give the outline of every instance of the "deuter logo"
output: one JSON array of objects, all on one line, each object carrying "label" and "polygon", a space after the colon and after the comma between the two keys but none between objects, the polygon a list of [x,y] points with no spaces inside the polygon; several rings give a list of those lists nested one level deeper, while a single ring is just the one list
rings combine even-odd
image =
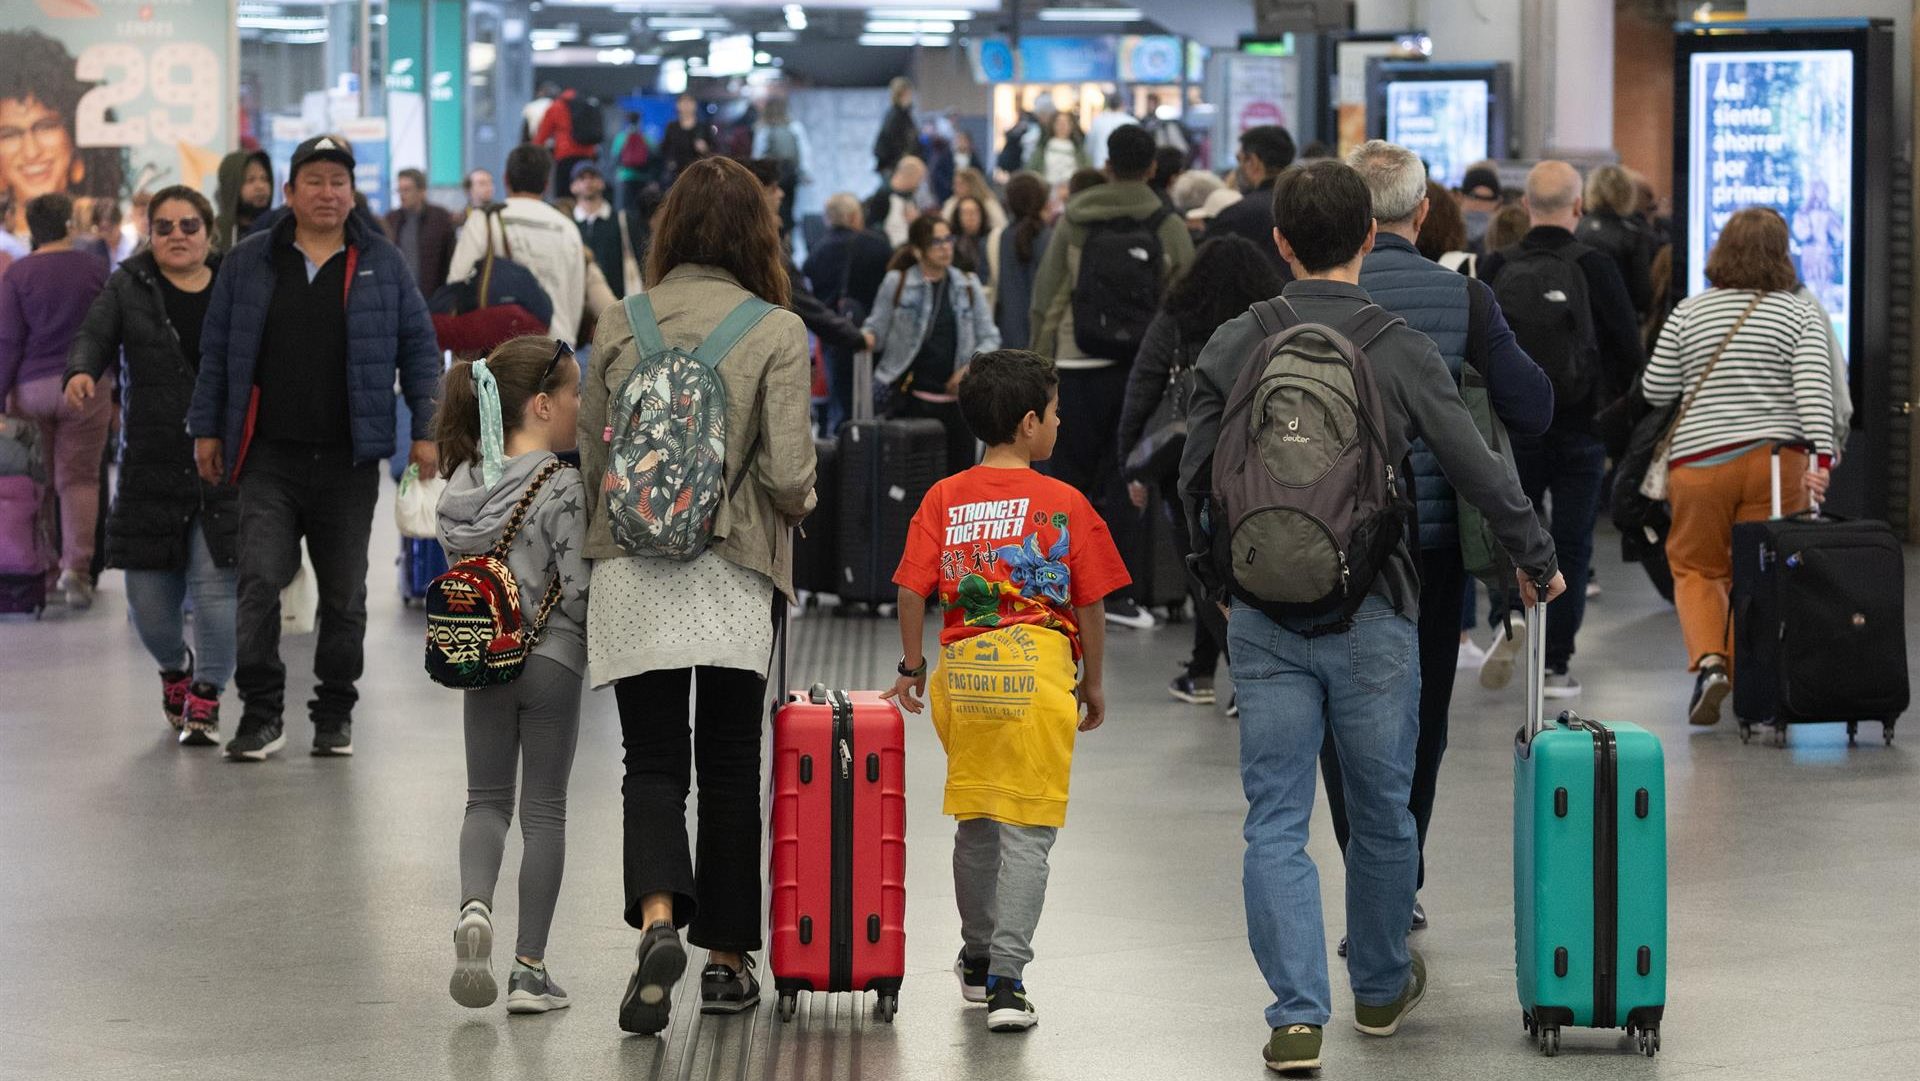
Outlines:
[{"label": "deuter logo", "polygon": [[1288,434],[1282,437],[1282,442],[1304,444],[1310,442],[1309,438],[1298,434],[1300,423],[1299,419],[1296,415],[1287,426]]},{"label": "deuter logo", "polygon": [[1543,298],[1547,301],[1555,303],[1567,303],[1569,299],[1568,294],[1561,290],[1553,289],[1544,293]]},{"label": "deuter logo", "polygon": [[1128,249],[1127,254],[1136,261],[1143,262],[1149,261],[1150,257],[1150,253],[1145,249],[1141,247],[1133,247]]}]

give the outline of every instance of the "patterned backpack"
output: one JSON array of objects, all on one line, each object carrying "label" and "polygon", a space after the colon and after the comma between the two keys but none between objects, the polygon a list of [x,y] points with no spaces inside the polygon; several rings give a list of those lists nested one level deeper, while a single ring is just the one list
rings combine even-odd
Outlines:
[{"label": "patterned backpack", "polygon": [[527,488],[496,543],[486,554],[463,557],[429,584],[424,602],[427,615],[425,670],[436,683],[456,689],[472,689],[509,683],[519,678],[560,594],[560,580],[556,569],[530,626],[524,618],[518,584],[508,564],[508,553],[540,488],[565,465],[557,460],[549,463]]},{"label": "patterned backpack", "polygon": [[[741,301],[692,353],[665,344],[649,299],[643,292],[626,296],[624,303],[640,360],[620,386],[609,409],[610,423],[602,437],[610,444],[605,486],[611,535],[628,553],[692,561],[711,543],[721,502],[736,491],[747,470],[726,484],[727,426],[727,391],[717,367],[731,350],[774,306],[754,296]],[[758,441],[746,454],[750,461]]]}]

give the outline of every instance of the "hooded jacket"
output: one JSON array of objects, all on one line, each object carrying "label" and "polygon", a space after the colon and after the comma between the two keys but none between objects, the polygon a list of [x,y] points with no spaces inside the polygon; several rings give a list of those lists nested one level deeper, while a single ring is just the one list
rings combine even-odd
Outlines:
[{"label": "hooded jacket", "polygon": [[262,226],[271,211],[271,190],[268,206],[242,227],[239,221],[239,201],[247,164],[258,160],[267,171],[270,189],[273,181],[273,168],[270,157],[263,151],[243,151],[228,153],[219,164],[215,205],[216,213],[211,240],[213,251],[222,252],[230,250],[242,239]]},{"label": "hooded jacket", "polygon": [[[1075,342],[1072,325],[1071,294],[1079,275],[1080,256],[1090,223],[1123,219],[1147,219],[1164,208],[1158,196],[1146,183],[1139,181],[1115,181],[1090,188],[1072,197],[1048,244],[1035,279],[1031,311],[1034,330],[1031,348],[1042,355],[1070,359],[1083,357]],[[1161,222],[1157,232],[1168,269],[1162,281],[1170,282],[1191,264],[1195,248],[1185,223],[1178,215],[1168,214]],[[1132,357],[1102,358],[1130,366]]]},{"label": "hooded jacket", "polygon": [[[587,497],[579,469],[563,467],[540,488],[507,554],[507,564],[517,584],[524,618],[531,623],[555,573],[559,574],[560,594],[531,655],[547,658],[584,677],[586,665],[585,625],[589,576],[584,554]],[[438,535],[450,564],[464,557],[485,554],[496,544],[530,483],[556,456],[542,450],[507,458],[498,484],[486,486],[478,463],[468,462],[453,471],[437,507]]]}]

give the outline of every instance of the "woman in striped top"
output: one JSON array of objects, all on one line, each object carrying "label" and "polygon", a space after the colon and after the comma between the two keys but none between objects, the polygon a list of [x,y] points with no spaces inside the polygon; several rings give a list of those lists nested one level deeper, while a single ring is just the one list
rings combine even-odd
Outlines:
[{"label": "woman in striped top", "polygon": [[1824,496],[1835,443],[1833,371],[1827,327],[1816,307],[1794,293],[1799,287],[1784,220],[1772,209],[1750,208],[1734,213],[1721,232],[1704,271],[1712,289],[1681,302],[1664,325],[1641,384],[1647,401],[1656,406],[1682,401],[1699,386],[1671,441],[1669,492],[1674,522],[1666,545],[1691,670],[1699,672],[1688,718],[1695,726],[1717,724],[1721,705],[1731,687],[1732,647],[1728,617],[1733,523],[1764,519],[1771,513],[1770,446],[1783,441],[1810,441],[1817,449],[1817,463],[1796,452],[1782,457],[1783,510],[1789,514]]}]

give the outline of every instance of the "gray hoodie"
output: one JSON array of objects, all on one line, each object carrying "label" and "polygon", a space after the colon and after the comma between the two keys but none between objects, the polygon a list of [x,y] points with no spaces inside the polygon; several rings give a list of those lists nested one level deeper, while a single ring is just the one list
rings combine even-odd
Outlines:
[{"label": "gray hoodie", "polygon": [[[585,626],[589,573],[581,553],[585,531],[586,493],[578,469],[563,468],[542,486],[506,558],[520,590],[524,614],[531,621],[556,569],[561,579],[561,595],[533,652],[584,676],[586,664]],[[437,507],[439,537],[450,562],[489,551],[504,530],[514,508],[533,479],[556,456],[543,450],[506,459],[501,481],[488,489],[476,463],[467,463],[453,473]]]}]

